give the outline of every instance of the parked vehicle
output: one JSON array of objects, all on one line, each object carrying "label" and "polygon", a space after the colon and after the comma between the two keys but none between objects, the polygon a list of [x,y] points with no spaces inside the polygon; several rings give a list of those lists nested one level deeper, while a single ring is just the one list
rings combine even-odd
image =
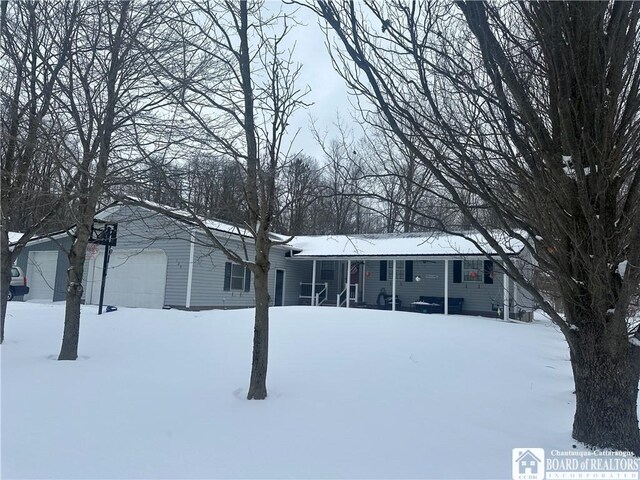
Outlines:
[{"label": "parked vehicle", "polygon": [[13,266],[11,272],[12,276],[8,296],[8,301],[12,301],[15,296],[21,296],[29,293],[29,289],[26,277],[20,267]]}]

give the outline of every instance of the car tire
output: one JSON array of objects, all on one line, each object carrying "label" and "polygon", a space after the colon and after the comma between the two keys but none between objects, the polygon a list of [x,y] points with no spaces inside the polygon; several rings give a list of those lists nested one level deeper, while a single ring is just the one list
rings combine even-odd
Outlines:
[{"label": "car tire", "polygon": [[7,300],[10,301],[12,301],[14,297],[14,292],[12,288],[10,288],[8,292]]}]

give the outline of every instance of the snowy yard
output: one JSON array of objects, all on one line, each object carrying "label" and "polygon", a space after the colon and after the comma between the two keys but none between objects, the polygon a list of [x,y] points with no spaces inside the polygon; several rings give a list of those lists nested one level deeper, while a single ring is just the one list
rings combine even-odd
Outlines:
[{"label": "snowy yard", "polygon": [[2,478],[183,478],[511,478],[511,450],[515,447],[573,448],[570,436],[574,405],[568,350],[558,330],[543,319],[531,324],[503,323],[493,319],[331,308],[285,307],[272,309],[269,398],[261,402],[245,400],[250,370],[253,310],[193,312],[124,309],[98,317],[94,307],[84,307],[80,340],[80,358],[75,362],[55,362],[61,341],[64,305],[9,303],[6,344],[2,346]]}]

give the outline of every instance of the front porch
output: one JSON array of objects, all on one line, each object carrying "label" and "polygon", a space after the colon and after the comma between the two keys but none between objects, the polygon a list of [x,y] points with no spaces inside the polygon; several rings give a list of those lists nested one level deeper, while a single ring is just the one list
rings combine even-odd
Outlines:
[{"label": "front porch", "polygon": [[[532,318],[533,300],[506,275],[500,259],[478,234],[447,235],[431,233],[413,233],[295,237],[288,255],[292,263],[303,262],[299,271],[299,302],[314,306],[331,305],[347,308],[358,307],[413,311],[427,313],[478,315],[505,318]],[[522,242],[504,236],[501,247],[503,252],[512,257],[532,276],[532,266]]]},{"label": "front porch", "polygon": [[464,314],[500,317],[506,320],[510,318],[522,318],[526,306],[521,303],[520,288],[511,282],[498,263],[481,257],[441,257],[386,258],[308,259],[311,265],[308,281],[300,282],[299,303],[315,306],[336,306],[346,308],[369,308],[410,311],[423,313]]}]

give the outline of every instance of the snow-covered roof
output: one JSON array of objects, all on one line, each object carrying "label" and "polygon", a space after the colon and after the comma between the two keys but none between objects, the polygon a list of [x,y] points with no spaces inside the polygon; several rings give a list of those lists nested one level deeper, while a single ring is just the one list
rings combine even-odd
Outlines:
[{"label": "snow-covered roof", "polygon": [[[293,256],[299,258],[322,257],[351,257],[424,256],[460,256],[496,254],[495,250],[477,233],[458,235],[431,233],[423,233],[352,235],[300,236],[294,238],[289,244],[295,251]],[[522,242],[504,234],[492,233],[498,238],[500,246],[509,254],[519,254],[523,248]]]},{"label": "snow-covered roof", "polygon": [[[188,211],[150,201],[131,198],[133,202],[131,206],[138,206],[160,215],[166,215],[170,218],[196,224],[192,214]],[[208,228],[212,230],[224,233],[236,234],[247,237],[252,236],[250,230],[232,224],[199,216],[197,217]],[[104,220],[126,205],[119,202],[105,209],[96,215],[95,219]]]},{"label": "snow-covered roof", "polygon": [[[178,220],[194,224],[196,223],[192,214],[188,211],[149,201],[129,197],[135,206],[147,209],[160,215],[165,215]],[[215,219],[209,219],[199,215],[198,218],[208,228],[213,231],[252,238],[253,234],[248,228],[244,228],[234,224]],[[104,220],[126,205],[122,203],[117,202],[96,214],[95,218],[99,220]],[[289,237],[274,233],[270,233],[273,241],[286,241]]]}]

